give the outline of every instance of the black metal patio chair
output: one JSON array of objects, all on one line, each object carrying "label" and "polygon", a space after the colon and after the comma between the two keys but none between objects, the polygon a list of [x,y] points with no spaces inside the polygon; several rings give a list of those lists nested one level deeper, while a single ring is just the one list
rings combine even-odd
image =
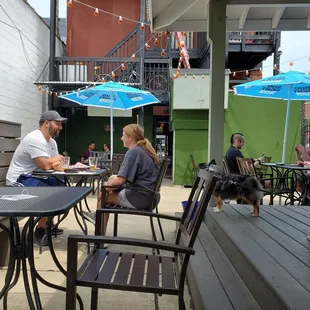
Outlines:
[{"label": "black metal patio chair", "polygon": [[[145,191],[150,193],[152,197],[151,203],[148,209],[142,210],[142,212],[154,212],[159,213],[158,206],[158,200],[160,193],[161,186],[166,173],[168,167],[170,163],[170,159],[164,158],[161,162],[156,183],[154,191],[147,188],[131,186],[125,187],[131,189],[138,191]],[[113,208],[109,208],[109,210],[113,210],[114,218],[114,224],[113,235],[117,237],[118,229],[118,214],[132,214],[134,215],[139,214],[140,210],[136,209],[135,210],[131,209],[126,209],[119,206],[114,206]],[[102,188],[101,193],[102,193],[101,206],[102,209],[107,207],[106,196],[106,189],[109,187],[102,184]],[[153,217],[150,217],[150,221],[152,236],[155,241],[157,240],[156,233],[154,226]],[[160,218],[157,218],[159,228],[162,240],[165,240]],[[103,227],[102,236],[105,230]]]},{"label": "black metal patio chair", "polygon": [[[91,288],[91,310],[98,309],[98,289],[104,289],[139,292],[144,293],[178,295],[179,310],[186,309],[183,297],[187,269],[190,257],[195,253],[193,247],[217,179],[206,171],[200,170],[189,195],[187,206],[181,218],[167,215],[145,212],[140,212],[139,216],[149,216],[179,222],[175,243],[157,242],[140,239],[100,236],[104,213],[112,211],[100,208],[96,212],[96,223],[95,236],[70,235],[68,239],[68,250],[67,259],[68,263],[66,293],[66,310],[76,310],[76,294],[78,286]],[[105,250],[102,248],[104,243],[140,247],[150,249],[159,249],[173,253],[173,256],[144,254],[133,252],[122,252]],[[93,249],[78,270],[78,243],[94,243]],[[185,245],[181,245],[181,239]],[[199,202],[195,208],[197,200]]]}]

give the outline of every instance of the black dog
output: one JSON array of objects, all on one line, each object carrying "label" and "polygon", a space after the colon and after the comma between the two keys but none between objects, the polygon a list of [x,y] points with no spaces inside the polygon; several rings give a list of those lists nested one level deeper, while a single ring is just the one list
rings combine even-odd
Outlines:
[{"label": "black dog", "polygon": [[213,161],[203,168],[208,171],[217,177],[216,187],[215,185],[214,193],[216,200],[216,207],[212,210],[215,212],[221,212],[223,204],[223,200],[227,199],[232,200],[242,199],[253,206],[252,216],[259,216],[259,205],[260,201],[263,197],[262,186],[258,179],[254,176],[246,175],[240,175],[232,174],[228,175],[224,174],[220,168],[216,164],[215,166]]}]

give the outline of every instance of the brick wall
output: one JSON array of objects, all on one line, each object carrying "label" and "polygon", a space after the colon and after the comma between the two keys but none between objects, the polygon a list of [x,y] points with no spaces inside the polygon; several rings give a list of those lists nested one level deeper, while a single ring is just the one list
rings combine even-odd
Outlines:
[{"label": "brick wall", "polygon": [[[49,58],[49,41],[50,31],[48,27],[29,4],[23,0],[12,0],[8,1],[1,1],[0,12],[0,19],[2,22],[0,28],[0,113],[0,119],[22,123],[22,137],[34,129],[38,128],[38,122],[41,112],[47,109],[47,97],[37,90],[33,83],[37,80],[41,73]],[[56,41],[56,55],[60,56],[64,55],[64,46],[58,38]],[[48,66],[44,76],[48,81]],[[20,29],[21,33],[16,28]]]}]

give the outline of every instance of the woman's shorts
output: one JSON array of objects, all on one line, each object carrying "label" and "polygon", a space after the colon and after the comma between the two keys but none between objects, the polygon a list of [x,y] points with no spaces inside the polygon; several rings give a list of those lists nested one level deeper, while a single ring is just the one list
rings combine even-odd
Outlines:
[{"label": "woman's shorts", "polygon": [[126,189],[121,190],[118,194],[118,199],[119,197],[121,207],[127,208],[130,209],[136,209],[128,200],[125,193]]}]

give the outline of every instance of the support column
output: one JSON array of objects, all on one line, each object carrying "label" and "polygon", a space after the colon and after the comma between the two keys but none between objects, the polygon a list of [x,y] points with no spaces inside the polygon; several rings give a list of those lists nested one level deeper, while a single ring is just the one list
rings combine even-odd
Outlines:
[{"label": "support column", "polygon": [[[280,73],[280,57],[283,51],[279,52],[279,49],[281,45],[281,32],[276,32],[274,35],[275,42],[274,51],[273,64],[274,66],[273,71],[273,75],[276,75]],[[276,69],[275,67],[276,65]]]},{"label": "support column", "polygon": [[226,4],[227,0],[210,0],[208,4],[208,38],[210,45],[211,56],[210,67],[210,101],[209,114],[208,137],[208,160],[216,159],[217,164],[222,165],[223,154],[224,144],[223,146],[224,132],[224,111],[225,87],[225,67],[226,45]]},{"label": "support column", "polygon": [[[49,68],[49,81],[55,81],[55,59],[56,47],[55,49],[56,43],[56,15],[57,1],[59,0],[50,0],[50,56],[49,61],[50,59]],[[53,96],[49,96],[48,102],[48,106],[50,110],[53,109]],[[52,87],[50,87],[49,90],[52,91]]]}]

